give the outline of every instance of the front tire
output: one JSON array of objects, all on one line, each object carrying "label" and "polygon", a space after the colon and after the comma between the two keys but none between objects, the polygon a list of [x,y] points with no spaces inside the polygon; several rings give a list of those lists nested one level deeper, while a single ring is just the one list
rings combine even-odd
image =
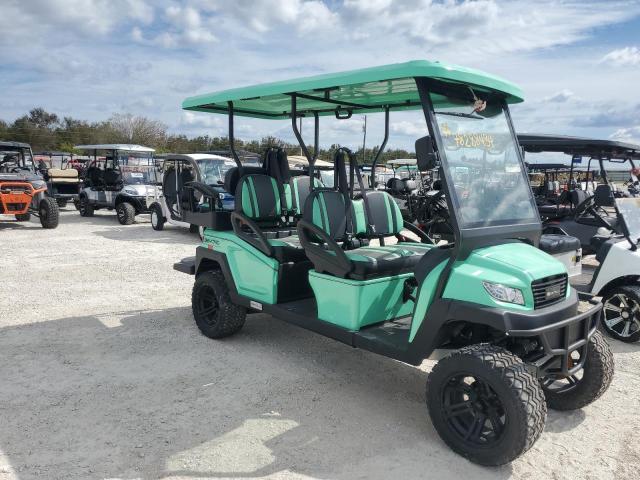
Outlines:
[{"label": "front tire", "polygon": [[166,220],[163,215],[162,209],[160,205],[155,202],[151,207],[151,212],[150,217],[152,228],[157,231],[162,231],[164,226],[165,220]]},{"label": "front tire", "polygon": [[19,214],[15,215],[17,221],[20,222],[26,222],[30,220],[31,216],[31,214],[30,213],[27,213],[23,214]]},{"label": "front tire", "polygon": [[564,411],[580,409],[590,404],[599,398],[609,387],[613,377],[614,369],[614,362],[613,355],[608,344],[600,331],[596,331],[588,342],[585,363],[581,371],[570,377],[548,377],[542,380],[542,384],[548,407],[557,410]]},{"label": "front tire", "polygon": [[434,426],[443,440],[452,450],[474,462],[482,465],[495,466],[509,463],[527,451],[537,440],[543,431],[546,419],[546,405],[544,395],[537,380],[527,369],[521,359],[502,348],[487,344],[480,344],[462,348],[439,361],[433,369],[427,380],[427,399],[428,409]]},{"label": "front tire", "polygon": [[79,199],[79,209],[78,207],[79,212],[82,217],[93,217],[94,215],[94,209],[93,205],[89,203],[89,201],[87,197],[84,196]]},{"label": "front tire", "polygon": [[628,343],[633,343],[640,340],[640,286],[636,285],[626,285],[614,289],[606,293],[603,297],[603,308],[601,325],[608,335],[618,340]]},{"label": "front tire", "polygon": [[230,298],[227,284],[221,271],[206,271],[197,276],[192,292],[192,307],[194,318],[199,329],[206,336],[213,339],[220,339],[237,333],[244,324],[246,316],[246,308],[233,304]]},{"label": "front tire", "polygon": [[129,225],[133,224],[135,220],[136,212],[135,208],[130,202],[123,201],[116,206],[116,212],[119,223],[123,225]]},{"label": "front tire", "polygon": [[57,203],[54,198],[49,197],[45,197],[39,202],[38,212],[40,220],[41,226],[46,229],[53,229],[57,227],[59,222],[59,208]]}]

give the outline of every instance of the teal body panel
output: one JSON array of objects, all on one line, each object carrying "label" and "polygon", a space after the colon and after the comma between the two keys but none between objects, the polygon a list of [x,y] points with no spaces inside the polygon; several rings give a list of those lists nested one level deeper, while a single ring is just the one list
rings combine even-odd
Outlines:
[{"label": "teal body panel", "polygon": [[446,265],[447,259],[441,263],[429,273],[423,282],[419,287],[418,293],[416,299],[416,304],[412,319],[409,339],[410,343],[414,338],[426,315],[427,310],[433,301],[438,281],[443,270]]},{"label": "teal body panel", "polygon": [[[463,261],[454,262],[444,293],[443,298],[475,303],[485,306],[520,311],[530,311],[534,309],[534,301],[531,287],[531,283],[535,280],[567,272],[563,264],[551,256],[532,246],[521,242],[516,242],[481,248],[474,251]],[[432,302],[438,279],[446,262],[443,262],[427,276],[419,290],[411,328],[410,341],[412,341],[421,325],[427,311]],[[484,287],[482,281],[497,283],[522,290],[526,305],[519,305],[498,301],[491,297]],[[570,294],[570,286],[567,290],[567,298]]]},{"label": "teal body panel", "polygon": [[318,318],[325,321],[350,330],[358,330],[365,326],[396,318],[406,316],[412,313],[414,305],[412,301],[402,302],[403,287],[405,280],[411,277],[411,273],[362,281],[338,278],[330,275],[321,274],[311,270],[309,274],[309,280],[317,301]]},{"label": "teal body panel", "polygon": [[240,239],[233,232],[223,232],[206,229],[202,246],[225,254],[238,293],[249,298],[263,303],[272,304],[277,303],[279,265],[276,260],[268,257],[246,242]]}]

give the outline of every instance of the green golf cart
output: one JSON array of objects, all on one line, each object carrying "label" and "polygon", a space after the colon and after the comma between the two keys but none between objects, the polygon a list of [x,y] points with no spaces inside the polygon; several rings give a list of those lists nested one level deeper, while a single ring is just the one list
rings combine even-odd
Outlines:
[{"label": "green golf cart", "polygon": [[[235,89],[185,99],[183,109],[228,115],[230,144],[237,166],[226,173],[225,189],[235,195],[235,212],[212,211],[202,244],[194,256],[174,264],[175,269],[195,276],[191,302],[196,323],[203,334],[216,340],[239,332],[248,313],[263,312],[344,343],[417,366],[428,357],[440,358],[427,379],[426,402],[434,427],[452,450],[484,466],[508,463],[532,447],[544,429],[547,407],[562,410],[578,409],[593,402],[607,390],[613,376],[613,357],[597,326],[602,307],[597,300],[570,287],[564,265],[536,248],[542,228],[509,114],[508,104],[522,102],[522,92],[514,85],[484,73],[437,62],[411,62]],[[365,189],[355,156],[345,147],[336,150],[333,186],[310,182],[319,145],[319,120],[322,115],[344,120],[355,114],[383,112],[387,142],[390,112],[421,108],[425,116],[425,137],[416,140],[417,167],[423,172],[438,167],[455,234],[454,242],[436,246],[426,234],[402,220],[399,208],[387,192]],[[288,175],[285,152],[268,149],[262,167],[244,167],[234,152],[234,117],[239,116],[288,121],[309,163],[308,180]],[[310,154],[297,125],[300,117],[314,120],[314,155]],[[452,175],[464,166],[468,175]]]}]

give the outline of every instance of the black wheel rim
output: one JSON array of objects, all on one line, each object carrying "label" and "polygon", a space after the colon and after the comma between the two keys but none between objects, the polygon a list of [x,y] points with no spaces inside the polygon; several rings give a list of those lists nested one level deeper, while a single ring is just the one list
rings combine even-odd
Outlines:
[{"label": "black wheel rim", "polygon": [[199,291],[197,306],[198,317],[206,323],[206,324],[211,325],[215,324],[217,320],[217,315],[219,308],[218,300],[212,287],[206,286],[202,286]]},{"label": "black wheel rim", "polygon": [[442,398],[442,407],[445,419],[450,429],[464,442],[474,447],[488,447],[498,442],[501,438],[507,422],[507,418],[503,405],[495,391],[487,381],[467,373],[456,375],[450,378],[443,389]]},{"label": "black wheel rim", "polygon": [[[549,393],[559,394],[574,390],[579,385],[583,378],[584,374],[584,367],[577,372],[568,376],[556,374],[550,374],[543,378],[542,383],[542,389]],[[583,349],[572,352],[568,359],[569,364],[566,366],[570,369],[581,362],[581,358],[583,354]]]},{"label": "black wheel rim", "polygon": [[603,308],[603,322],[607,330],[614,333],[619,336],[625,338],[629,337],[640,330],[640,305],[633,299],[622,293],[617,293],[606,299]]}]

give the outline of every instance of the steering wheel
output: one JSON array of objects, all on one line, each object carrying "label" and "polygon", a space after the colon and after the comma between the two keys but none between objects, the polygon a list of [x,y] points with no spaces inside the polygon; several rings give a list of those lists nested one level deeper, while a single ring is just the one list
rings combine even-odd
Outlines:
[{"label": "steering wheel", "polygon": [[602,223],[602,226],[610,230],[614,230],[614,227],[604,218],[603,213],[602,207],[596,206],[595,196],[590,196],[578,205],[576,207],[574,213],[574,219],[579,224],[581,219],[588,215],[591,215]]}]

